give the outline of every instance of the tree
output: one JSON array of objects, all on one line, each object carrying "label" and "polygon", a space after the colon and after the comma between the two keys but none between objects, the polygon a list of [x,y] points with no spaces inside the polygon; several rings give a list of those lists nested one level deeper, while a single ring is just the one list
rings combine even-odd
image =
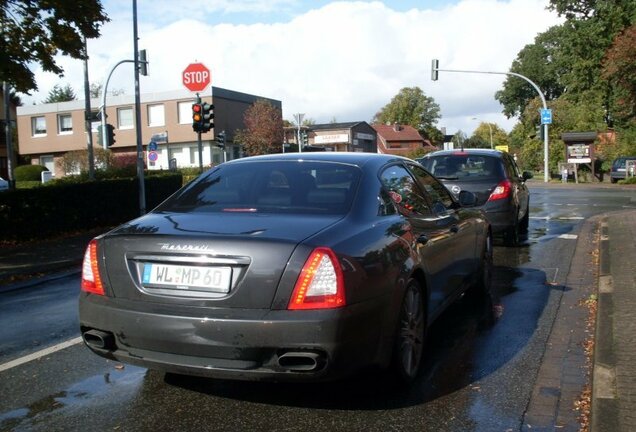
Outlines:
[{"label": "tree", "polygon": [[281,110],[275,107],[265,100],[258,100],[245,111],[244,118],[245,130],[236,130],[235,137],[235,141],[240,142],[243,146],[244,152],[248,155],[255,155],[275,153],[281,152],[283,140],[283,123]]},{"label": "tree", "polygon": [[[90,97],[93,98],[101,98],[102,94],[102,88],[103,88],[102,84],[92,83],[90,86]],[[117,96],[121,95],[125,93],[125,89],[116,89],[109,91],[109,94],[113,96]]]},{"label": "tree", "polygon": [[[534,43],[527,45],[519,52],[510,69],[511,71],[525,76],[537,84],[544,94],[548,101],[559,97],[564,93],[565,87],[561,83],[562,75],[567,68],[568,59],[563,56],[561,45],[569,36],[562,26],[555,26],[537,36]],[[505,81],[503,90],[496,91],[495,98],[504,106],[503,113],[509,118],[521,114],[529,102],[537,96],[536,90],[526,81],[516,76],[508,76]]]},{"label": "tree", "polygon": [[61,85],[56,84],[49,92],[47,98],[42,103],[55,103],[71,101],[76,100],[76,95],[69,83],[64,87],[59,86]]},{"label": "tree", "polygon": [[38,88],[33,73],[28,66],[32,63],[39,63],[43,70],[62,76],[64,71],[56,62],[54,57],[59,53],[78,59],[85,59],[84,38],[96,38],[100,36],[99,27],[109,20],[105,14],[100,0],[86,0],[74,2],[63,0],[34,1],[30,0],[5,0],[0,3],[0,19],[3,47],[0,51],[0,62],[3,66],[0,70],[0,81],[5,81],[19,92],[27,93]]},{"label": "tree", "polygon": [[433,98],[426,96],[422,90],[418,87],[406,87],[401,89],[397,95],[374,116],[372,122],[377,123],[390,124],[397,123],[411,126],[418,130],[422,136],[430,139],[435,142],[439,140],[441,133],[435,126],[440,118],[440,108]]},{"label": "tree", "polygon": [[509,138],[507,133],[496,124],[492,123],[481,122],[468,140],[466,147],[485,148],[491,148],[491,131],[492,133],[492,140],[493,148],[500,145],[509,145]]},{"label": "tree", "polygon": [[615,108],[613,112],[620,125],[628,126],[629,125],[636,126],[636,25],[632,25],[616,37],[612,45],[606,53],[603,61],[602,72],[602,77],[614,85],[615,90],[614,101]]}]

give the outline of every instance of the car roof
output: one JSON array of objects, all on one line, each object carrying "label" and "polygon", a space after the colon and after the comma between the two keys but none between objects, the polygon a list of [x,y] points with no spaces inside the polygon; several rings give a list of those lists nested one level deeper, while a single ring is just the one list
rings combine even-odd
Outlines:
[{"label": "car roof", "polygon": [[429,153],[425,155],[420,159],[436,156],[461,155],[471,155],[490,156],[502,158],[504,152],[497,150],[493,149],[477,148],[468,148],[466,149],[440,150]]},{"label": "car roof", "polygon": [[379,163],[386,163],[392,161],[414,161],[411,159],[400,156],[385,154],[358,152],[308,152],[304,153],[285,153],[254,156],[237,159],[227,162],[227,164],[239,164],[260,161],[308,161],[331,162],[345,163],[360,166],[362,166],[370,162]]}]

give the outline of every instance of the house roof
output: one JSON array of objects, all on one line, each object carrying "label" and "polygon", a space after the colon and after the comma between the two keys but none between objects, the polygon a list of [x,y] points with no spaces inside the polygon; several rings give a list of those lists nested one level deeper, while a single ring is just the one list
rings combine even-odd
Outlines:
[{"label": "house roof", "polygon": [[410,141],[408,142],[418,141],[424,143],[424,140],[415,128],[409,125],[399,125],[399,130],[396,132],[394,125],[376,124],[370,125],[375,129],[378,135],[387,142],[392,141]]}]

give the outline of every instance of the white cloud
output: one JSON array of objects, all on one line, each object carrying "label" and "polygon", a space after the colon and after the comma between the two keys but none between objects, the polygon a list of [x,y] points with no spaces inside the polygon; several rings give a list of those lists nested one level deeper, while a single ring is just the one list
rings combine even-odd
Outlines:
[{"label": "white cloud", "polygon": [[[495,122],[509,130],[513,123],[501,115],[501,108],[493,95],[499,89],[506,76],[440,72],[440,81],[432,82],[430,78],[431,59],[439,58],[441,69],[507,71],[520,49],[533,42],[535,35],[560,22],[556,15],[546,10],[548,0],[465,0],[438,10],[413,9],[405,12],[395,11],[381,2],[334,2],[299,15],[283,23],[239,25],[227,24],[207,24],[204,18],[177,19],[167,25],[145,20],[139,24],[139,47],[147,49],[150,63],[150,76],[142,77],[140,86],[142,93],[182,89],[181,74],[186,65],[196,60],[205,63],[212,71],[213,85],[281,100],[285,118],[292,119],[293,113],[300,112],[319,122],[326,122],[335,117],[340,121],[368,120],[403,87],[419,86],[440,104],[443,116],[439,126],[446,126],[449,133],[458,130],[471,131],[479,124],[471,118]],[[116,13],[108,12],[114,20],[103,27],[101,39],[89,41],[90,77],[93,82],[102,82],[107,72],[117,61],[132,58],[132,18],[119,8]],[[41,92],[34,99],[40,102],[55,83],[70,83],[82,95],[82,65],[80,61],[60,58],[67,75],[62,79],[39,71],[36,75]],[[109,88],[124,88],[127,94],[135,93],[131,64],[120,66],[113,75]],[[172,10],[176,19],[182,15],[171,9],[174,2],[155,1],[157,12],[168,13]],[[236,7],[250,6],[256,8],[265,3],[251,0],[238,3]],[[223,1],[210,3],[210,9],[235,3]],[[274,4],[281,6],[292,4],[291,0],[280,0]]]}]

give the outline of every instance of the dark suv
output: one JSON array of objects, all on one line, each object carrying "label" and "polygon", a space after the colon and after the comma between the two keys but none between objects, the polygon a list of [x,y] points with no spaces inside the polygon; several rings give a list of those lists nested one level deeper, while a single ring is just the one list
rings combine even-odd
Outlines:
[{"label": "dark suv", "polygon": [[628,173],[626,169],[627,161],[632,161],[636,160],[636,156],[629,156],[627,157],[621,157],[617,158],[613,161],[610,173],[610,179],[611,183],[615,183],[620,180],[625,180],[630,175],[634,176],[634,172]]},{"label": "dark suv", "polygon": [[502,234],[506,245],[518,245],[520,233],[527,232],[529,219],[529,192],[525,182],[533,175],[529,172],[521,173],[513,158],[507,153],[496,150],[484,149],[463,149],[432,152],[417,160],[431,173],[444,183],[447,188],[457,197],[462,190],[467,190],[475,194],[477,201],[476,205],[484,210],[493,230],[493,234]]}]

